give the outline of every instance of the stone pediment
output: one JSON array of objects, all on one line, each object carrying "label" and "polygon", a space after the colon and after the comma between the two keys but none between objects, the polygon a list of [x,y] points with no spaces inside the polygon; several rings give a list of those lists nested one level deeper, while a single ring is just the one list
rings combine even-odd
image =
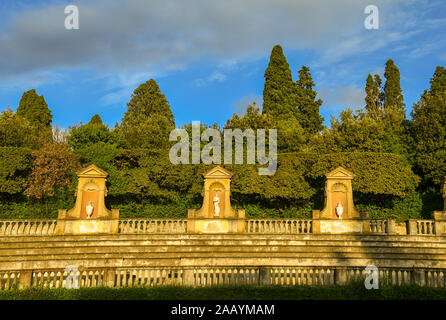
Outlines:
[{"label": "stone pediment", "polygon": [[203,174],[204,178],[208,178],[221,179],[227,179],[232,177],[232,173],[223,168],[219,166],[215,167],[209,171]]},{"label": "stone pediment", "polygon": [[100,178],[104,178],[108,176],[108,173],[94,165],[91,165],[86,168],[82,169],[77,173],[78,177],[83,177]]},{"label": "stone pediment", "polygon": [[339,167],[326,174],[327,179],[328,178],[335,179],[352,179],[356,176],[353,173],[347,170],[342,167]]}]

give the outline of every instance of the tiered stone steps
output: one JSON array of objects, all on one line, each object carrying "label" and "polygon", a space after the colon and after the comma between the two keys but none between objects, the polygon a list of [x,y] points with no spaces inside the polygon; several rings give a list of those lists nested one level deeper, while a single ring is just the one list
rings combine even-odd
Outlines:
[{"label": "tiered stone steps", "polygon": [[332,235],[315,235],[311,234],[289,235],[265,234],[223,234],[217,235],[205,234],[120,234],[114,235],[63,236],[30,236],[0,237],[0,270],[30,270],[63,269],[68,266],[73,265],[87,269],[101,268],[178,267],[259,266],[350,266],[360,267],[373,264],[379,267],[416,268],[431,268],[446,269],[446,236]]}]

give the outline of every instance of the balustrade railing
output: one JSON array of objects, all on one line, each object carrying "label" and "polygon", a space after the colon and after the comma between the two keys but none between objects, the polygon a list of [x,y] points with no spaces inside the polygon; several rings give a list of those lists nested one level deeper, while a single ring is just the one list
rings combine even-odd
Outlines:
[{"label": "balustrade railing", "polygon": [[80,271],[75,268],[71,269],[59,270],[38,270],[32,272],[31,281],[30,285],[33,287],[36,286],[46,288],[68,288],[91,287],[96,287],[105,286],[104,277],[105,270],[84,270]]},{"label": "balustrade railing", "polygon": [[435,235],[435,221],[433,220],[416,220],[416,222],[417,234],[426,235]]},{"label": "balustrade railing", "polygon": [[370,220],[370,229],[371,233],[388,233],[388,221],[386,220]]},{"label": "balustrade railing", "polygon": [[17,288],[19,283],[20,277],[20,271],[0,271],[0,290],[8,290]]},{"label": "balustrade railing", "polygon": [[119,233],[126,234],[134,234],[157,233],[185,233],[187,230],[187,219],[119,219]]},{"label": "balustrade railing", "polygon": [[57,220],[44,219],[22,220],[17,219],[13,220],[0,220],[0,236],[7,236],[30,235],[53,235],[55,232]]},{"label": "balustrade railing", "polygon": [[247,219],[246,222],[246,233],[273,233],[277,234],[281,233],[286,234],[305,234],[312,233],[312,220],[308,219]]},{"label": "balustrade railing", "polygon": [[[187,219],[120,219],[118,223],[118,233],[123,234],[139,234],[162,233],[187,233]],[[250,233],[279,234],[309,234],[313,233],[313,221],[310,219],[246,219],[245,232]],[[55,235],[57,223],[57,219],[14,219],[12,220],[0,220],[0,236],[30,236],[34,235],[39,236]],[[400,231],[395,231],[395,222],[390,229],[389,220],[369,220],[371,234],[387,234],[392,233],[422,235],[436,235],[436,220],[409,220],[406,225],[401,225],[406,230]]]},{"label": "balustrade railing", "polygon": [[284,267],[280,268],[274,267],[271,270],[271,279],[270,284],[273,285],[289,286],[304,285],[331,285],[335,284],[335,267]]},{"label": "balustrade railing", "polygon": [[[223,285],[264,286],[293,286],[308,285],[312,286],[341,285],[353,280],[364,280],[371,274],[363,267],[309,266],[262,267],[256,266],[206,267],[192,266],[190,267],[153,267],[131,268],[110,268],[75,271],[69,270],[0,271],[0,290],[8,290],[29,287],[58,288],[88,288],[105,286],[115,288],[161,286],[219,286]],[[410,285],[414,284],[431,287],[446,287],[446,269],[434,269],[394,268],[378,268],[379,282],[394,285]]]}]

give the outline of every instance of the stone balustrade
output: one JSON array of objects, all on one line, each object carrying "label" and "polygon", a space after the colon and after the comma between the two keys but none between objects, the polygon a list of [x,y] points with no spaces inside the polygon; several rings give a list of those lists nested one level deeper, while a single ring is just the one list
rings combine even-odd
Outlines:
[{"label": "stone balustrade", "polygon": [[120,219],[118,233],[127,234],[133,234],[156,233],[185,233],[187,228],[187,219]]},{"label": "stone balustrade", "polygon": [[371,233],[388,233],[388,221],[386,220],[370,220],[370,229]]},{"label": "stone balustrade", "polygon": [[417,220],[417,230],[418,230],[417,234],[430,235],[435,235],[435,224],[434,220]]},{"label": "stone balustrade", "polygon": [[312,220],[308,219],[247,219],[246,222],[246,233],[266,233],[287,234],[291,234],[312,233]]},{"label": "stone balustrade", "polygon": [[[286,286],[313,285],[343,285],[353,280],[362,281],[369,275],[363,267],[341,267],[337,266],[329,267],[294,267],[290,266],[278,267],[190,267],[122,268],[82,270],[75,273],[71,273],[64,270],[4,271],[0,272],[0,290],[8,290],[16,288],[36,287],[51,288],[74,288],[109,287],[114,288],[160,286],[192,286],[196,287],[205,286],[238,285],[265,286],[275,285]],[[396,285],[414,285],[433,287],[446,287],[446,270],[430,268],[424,269],[408,268],[378,268],[380,284],[385,283]]]},{"label": "stone balustrade", "polygon": [[0,271],[0,290],[5,290],[17,288],[19,286],[21,271]]},{"label": "stone balustrade", "polygon": [[[123,234],[175,233],[187,233],[187,219],[120,219],[118,226],[118,233]],[[313,233],[312,227],[314,222],[310,219],[282,219],[246,219],[245,231],[247,233],[284,234],[309,234]],[[441,235],[445,229],[442,225],[438,225],[444,222],[434,220],[417,220],[413,219],[409,220],[405,223],[399,223],[397,229],[403,228],[403,232],[395,230],[395,220],[391,219],[385,220],[369,220],[371,234],[396,234],[431,235]],[[57,219],[15,219],[13,220],[0,220],[0,236],[56,235]]]},{"label": "stone balustrade", "polygon": [[26,220],[14,219],[16,220],[0,220],[0,236],[6,236],[29,235],[51,235],[55,234],[57,220],[44,219],[40,219]]},{"label": "stone balustrade", "polygon": [[407,222],[407,226],[408,234],[421,235],[436,235],[436,226],[435,228],[436,221],[434,220],[418,220],[412,219]]}]

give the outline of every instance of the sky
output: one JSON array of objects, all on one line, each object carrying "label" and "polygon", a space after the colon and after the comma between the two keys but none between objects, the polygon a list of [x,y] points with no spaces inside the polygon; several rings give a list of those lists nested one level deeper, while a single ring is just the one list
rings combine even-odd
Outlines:
[{"label": "sky", "polygon": [[[24,91],[34,89],[45,98],[53,115],[53,123],[63,128],[87,122],[96,113],[111,127],[121,120],[134,88],[151,78],[155,79],[170,103],[177,126],[194,121],[223,125],[235,113],[243,114],[248,104],[254,101],[261,106],[265,71],[273,45],[281,44],[289,63],[295,80],[302,65],[310,67],[318,95],[323,101],[320,111],[327,126],[331,116],[337,116],[345,108],[359,109],[364,106],[364,87],[368,73],[383,75],[385,63],[390,57],[400,69],[402,86],[408,116],[413,105],[428,86],[436,65],[446,66],[446,2],[442,0],[277,0],[136,0],[22,1],[0,0],[0,112],[10,107],[15,110]],[[64,11],[66,5],[76,5],[79,10],[79,29],[67,30],[64,23],[67,16]],[[364,22],[368,15],[364,11],[368,5],[375,5],[379,11],[379,29],[366,29]]]}]

